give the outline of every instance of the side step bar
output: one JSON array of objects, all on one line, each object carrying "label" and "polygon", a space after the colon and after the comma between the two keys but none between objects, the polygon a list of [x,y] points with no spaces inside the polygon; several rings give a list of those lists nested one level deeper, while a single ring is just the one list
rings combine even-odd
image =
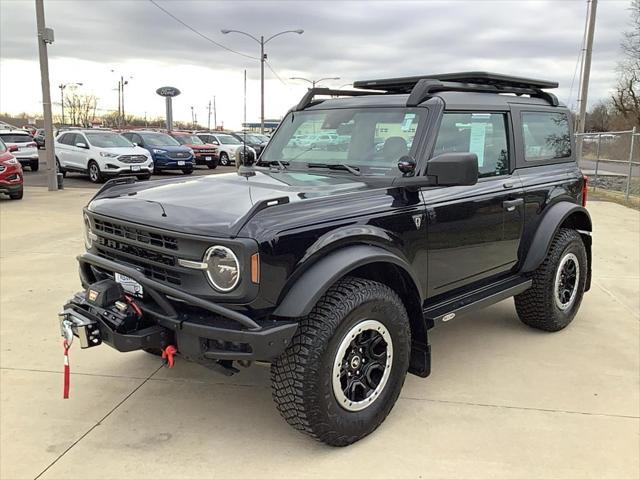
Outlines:
[{"label": "side step bar", "polygon": [[466,293],[461,294],[455,297],[430,306],[423,310],[423,314],[426,321],[433,325],[451,320],[457,315],[479,309],[490,305],[523,292],[531,286],[532,282],[531,278],[525,278],[519,277],[511,277]]}]

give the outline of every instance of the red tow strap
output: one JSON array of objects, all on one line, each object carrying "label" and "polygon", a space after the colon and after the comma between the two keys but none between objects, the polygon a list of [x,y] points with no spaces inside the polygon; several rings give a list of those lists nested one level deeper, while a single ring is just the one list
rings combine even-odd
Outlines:
[{"label": "red tow strap", "polygon": [[168,368],[173,368],[174,364],[174,356],[177,351],[176,347],[172,345],[168,345],[165,349],[162,349],[162,358],[166,360]]},{"label": "red tow strap", "polygon": [[70,379],[70,374],[69,355],[68,353],[70,348],[70,344],[68,344],[67,339],[63,340],[64,356],[64,371],[63,394],[63,399],[69,399]]}]

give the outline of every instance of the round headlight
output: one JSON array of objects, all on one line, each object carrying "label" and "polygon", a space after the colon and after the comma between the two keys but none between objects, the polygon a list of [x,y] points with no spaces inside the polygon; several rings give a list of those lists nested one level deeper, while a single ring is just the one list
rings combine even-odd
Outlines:
[{"label": "round headlight", "polygon": [[88,215],[84,214],[83,218],[84,230],[84,242],[87,249],[90,249],[92,246],[92,242],[94,234],[91,230],[91,223],[89,218]]},{"label": "round headlight", "polygon": [[238,259],[231,249],[223,246],[213,246],[208,249],[205,254],[204,261],[208,266],[206,272],[209,280],[214,288],[222,292],[228,292],[234,289],[237,285],[240,279],[240,267]]}]

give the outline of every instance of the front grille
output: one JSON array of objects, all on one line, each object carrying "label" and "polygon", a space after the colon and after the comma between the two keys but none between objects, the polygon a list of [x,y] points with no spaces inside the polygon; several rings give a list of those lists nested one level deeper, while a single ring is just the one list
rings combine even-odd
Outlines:
[{"label": "front grille", "polygon": [[181,285],[181,279],[179,274],[168,269],[160,267],[129,258],[112,251],[105,250],[105,249],[98,247],[97,251],[100,256],[109,260],[120,263],[127,263],[138,267],[146,277],[154,279],[163,282],[170,283],[176,285]]},{"label": "front grille", "polygon": [[95,218],[94,219],[94,227],[97,231],[147,244],[157,247],[173,250],[178,250],[178,241],[176,237],[156,233],[137,228]]},{"label": "front grille", "polygon": [[176,266],[176,258],[173,256],[161,253],[153,250],[149,250],[145,248],[108,238],[98,236],[98,242],[101,246],[112,250],[116,250],[125,254],[169,266]]},{"label": "front grille", "polygon": [[124,163],[133,164],[140,163],[144,163],[147,161],[147,157],[143,155],[122,155],[118,157],[118,160]]},{"label": "front grille", "polygon": [[216,153],[216,150],[212,149],[198,149],[196,152],[196,153],[201,154],[212,154]]},{"label": "front grille", "polygon": [[167,155],[169,158],[176,159],[185,159],[190,157],[190,154],[186,152],[168,152]]}]

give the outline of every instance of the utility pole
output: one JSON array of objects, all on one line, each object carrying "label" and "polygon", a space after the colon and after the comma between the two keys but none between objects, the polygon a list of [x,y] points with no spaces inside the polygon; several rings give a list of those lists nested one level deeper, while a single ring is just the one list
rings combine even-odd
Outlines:
[{"label": "utility pole", "polygon": [[217,129],[217,119],[216,102],[216,98],[214,94],[213,101],[213,108],[214,126],[214,130]]},{"label": "utility pole", "polygon": [[189,107],[191,108],[192,123],[192,127],[195,128],[195,123],[194,110],[194,106]]},{"label": "utility pole", "polygon": [[[578,101],[579,109],[578,116],[578,120],[576,124],[576,133],[580,134],[585,132],[586,111],[588,94],[592,54],[595,26],[597,6],[597,0],[590,0],[588,11],[587,30],[585,40],[585,48],[583,60],[583,66],[581,74],[580,93],[580,97]],[[580,164],[582,158],[583,136],[578,136],[576,158]]]},{"label": "utility pole", "polygon": [[121,126],[122,110],[121,112],[122,100],[121,102],[122,90],[121,85],[122,81],[120,80],[119,80],[118,85],[118,118],[117,120],[118,126]]},{"label": "utility pole", "polygon": [[48,187],[49,191],[58,191],[57,172],[55,161],[52,113],[49,76],[47,44],[53,43],[54,39],[54,34],[53,29],[45,27],[45,16],[43,0],[35,0],[36,11],[37,33],[42,93],[42,99],[44,119],[45,139],[45,158],[47,166],[47,173]]},{"label": "utility pole", "polygon": [[64,107],[64,90],[65,86],[64,84],[60,84],[59,86],[61,94],[61,122],[63,126],[65,124]]},{"label": "utility pole", "polygon": [[238,30],[221,29],[221,33],[225,34],[234,33],[245,35],[260,44],[260,48],[261,92],[261,133],[264,133],[264,64],[267,58],[264,49],[265,44],[277,37],[289,33],[295,33],[300,35],[304,33],[304,30],[300,29],[294,30],[288,30],[277,33],[271,36],[265,40],[263,35],[259,39],[252,35]]},{"label": "utility pole", "polygon": [[247,103],[246,100],[247,80],[247,73],[245,68],[244,73],[244,101],[243,106],[244,104],[243,124],[243,131],[246,127],[246,123],[247,121],[246,114],[246,107]]},{"label": "utility pole", "polygon": [[208,107],[208,115],[207,130],[210,131],[211,111],[211,100],[209,100]]}]

